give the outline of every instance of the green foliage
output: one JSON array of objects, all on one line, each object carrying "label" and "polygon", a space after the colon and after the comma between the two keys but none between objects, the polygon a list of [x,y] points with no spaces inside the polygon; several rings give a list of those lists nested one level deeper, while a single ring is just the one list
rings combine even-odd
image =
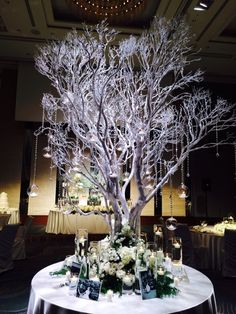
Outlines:
[{"label": "green foliage", "polygon": [[66,272],[70,269],[66,267],[63,267],[63,268],[57,271],[54,271],[49,273],[51,277],[52,276],[61,276],[66,275]]},{"label": "green foliage", "polygon": [[169,276],[172,274],[166,271],[164,274],[165,275],[157,275],[156,282],[157,280],[156,288],[157,296],[158,298],[162,298],[168,296],[176,296],[179,291],[178,289],[173,286],[174,282],[174,280]]},{"label": "green foliage", "polygon": [[108,290],[112,290],[115,293],[119,293],[120,297],[122,294],[122,280],[116,277],[111,275],[107,274],[103,277],[102,281],[102,285],[101,290],[102,293],[106,294]]}]

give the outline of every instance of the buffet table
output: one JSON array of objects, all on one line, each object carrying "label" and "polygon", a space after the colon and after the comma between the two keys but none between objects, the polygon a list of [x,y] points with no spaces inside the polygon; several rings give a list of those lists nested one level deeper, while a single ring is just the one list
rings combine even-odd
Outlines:
[{"label": "buffet table", "polygon": [[200,272],[190,267],[184,266],[189,278],[189,283],[184,283],[179,285],[180,292],[178,296],[170,298],[142,300],[140,295],[124,295],[120,298],[114,296],[111,303],[107,300],[106,296],[100,295],[99,300],[95,301],[80,298],[70,295],[68,287],[61,285],[65,281],[64,277],[50,277],[49,272],[58,270],[62,267],[62,262],[51,265],[43,269],[36,274],[32,280],[31,285],[31,292],[28,307],[28,314],[47,314],[51,313],[58,314],[92,313],[97,314],[118,314],[129,313],[145,314],[156,313],[160,314],[165,313],[180,313],[184,310],[184,313],[196,313],[208,313],[216,314],[217,312],[213,285],[209,279]]},{"label": "buffet table", "polygon": [[11,214],[10,218],[8,222],[8,224],[18,224],[20,221],[19,213],[19,209],[15,208],[7,208],[5,209],[0,209],[0,213],[2,213]]},{"label": "buffet table", "polygon": [[109,234],[109,227],[102,216],[91,214],[93,215],[84,216],[77,213],[75,214],[66,214],[61,211],[54,209],[55,210],[50,210],[47,222],[46,228],[46,232],[49,233],[60,234],[58,233],[65,234],[75,234],[77,229],[81,228],[83,229],[87,229],[90,234]]}]

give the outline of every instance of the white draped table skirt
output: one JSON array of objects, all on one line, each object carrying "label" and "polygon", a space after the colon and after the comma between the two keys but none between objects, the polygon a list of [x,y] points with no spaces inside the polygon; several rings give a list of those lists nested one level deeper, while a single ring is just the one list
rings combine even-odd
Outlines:
[{"label": "white draped table skirt", "polygon": [[154,313],[158,314],[171,313],[189,313],[216,314],[217,312],[213,285],[209,279],[202,273],[188,266],[184,266],[189,279],[189,283],[183,283],[179,285],[180,293],[175,297],[160,299],[156,298],[147,300],[142,300],[140,295],[124,295],[121,297],[114,297],[110,303],[105,296],[101,295],[98,301],[88,300],[69,295],[69,291],[67,286],[61,286],[65,279],[61,277],[52,278],[48,272],[59,270],[62,266],[62,262],[48,266],[36,274],[32,280],[31,287],[31,291],[27,314],[72,314],[76,313],[113,314],[147,314]]},{"label": "white draped table skirt", "polygon": [[46,233],[63,234],[75,234],[76,230],[80,228],[83,229],[87,229],[90,234],[109,234],[109,227],[102,216],[93,214],[91,215],[85,216],[78,214],[65,214],[57,210],[51,210],[49,213],[48,219],[46,227]]}]

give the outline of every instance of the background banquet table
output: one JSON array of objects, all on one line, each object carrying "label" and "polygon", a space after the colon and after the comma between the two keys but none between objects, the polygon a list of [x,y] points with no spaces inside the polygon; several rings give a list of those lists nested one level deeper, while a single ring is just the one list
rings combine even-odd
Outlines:
[{"label": "background banquet table", "polygon": [[203,269],[221,270],[223,257],[224,235],[223,233],[218,233],[214,232],[214,226],[208,226],[207,231],[201,230],[191,230],[191,235],[194,249],[196,258],[196,263],[198,268]]},{"label": "background banquet table", "polygon": [[75,234],[76,230],[80,228],[87,229],[89,234],[109,234],[109,227],[102,216],[92,214],[88,216],[84,216],[79,214],[65,214],[58,210],[50,210],[47,222],[46,229],[46,233],[65,234]]},{"label": "background banquet table", "polygon": [[19,209],[15,208],[8,208],[6,209],[0,209],[0,214],[2,213],[11,214],[10,218],[8,222],[8,224],[18,224],[20,221],[19,213]]},{"label": "background banquet table", "polygon": [[58,314],[87,313],[106,314],[110,313],[114,314],[133,313],[137,314],[164,313],[180,313],[184,310],[184,313],[217,313],[215,298],[213,285],[209,279],[200,272],[190,267],[184,266],[190,282],[179,285],[180,292],[178,296],[170,298],[142,300],[140,295],[124,295],[120,298],[114,296],[112,302],[109,302],[105,296],[101,295],[98,301],[93,301],[84,299],[69,295],[69,291],[67,286],[60,286],[64,281],[64,277],[50,277],[49,272],[58,270],[62,267],[62,262],[51,265],[43,269],[36,274],[32,280],[31,285],[31,292],[28,307],[28,314],[47,314],[51,313]]}]

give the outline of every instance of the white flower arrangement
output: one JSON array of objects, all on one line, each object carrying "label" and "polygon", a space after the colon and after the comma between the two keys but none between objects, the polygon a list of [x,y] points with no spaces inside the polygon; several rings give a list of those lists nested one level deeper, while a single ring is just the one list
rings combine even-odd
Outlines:
[{"label": "white flower arrangement", "polygon": [[[129,285],[133,285],[135,278],[135,267],[136,253],[137,249],[136,247],[137,241],[132,230],[129,225],[125,224],[120,232],[115,235],[112,242],[108,237],[102,241],[101,246],[101,254],[100,273],[100,277],[103,281],[103,283],[106,281],[111,282],[112,280],[111,276],[114,278],[113,281],[117,280],[124,284]],[[110,289],[112,287],[106,287],[106,290]]]}]

